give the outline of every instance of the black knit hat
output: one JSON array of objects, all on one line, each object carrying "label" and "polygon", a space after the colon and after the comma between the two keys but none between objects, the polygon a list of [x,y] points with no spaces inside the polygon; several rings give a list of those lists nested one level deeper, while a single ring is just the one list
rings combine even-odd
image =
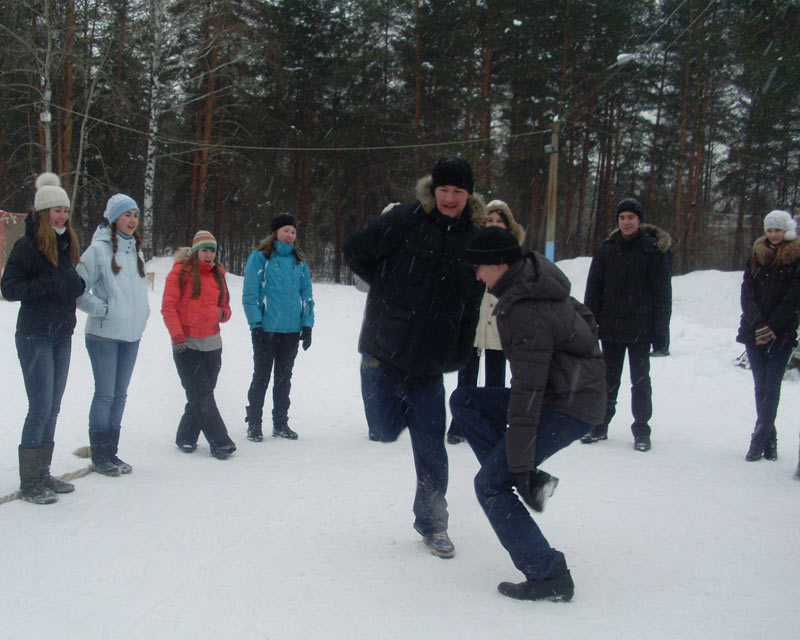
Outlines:
[{"label": "black knit hat", "polygon": [[615,216],[617,217],[624,212],[632,212],[639,218],[640,222],[643,220],[643,209],[640,202],[633,198],[625,198],[618,203]]},{"label": "black knit hat", "polygon": [[516,237],[508,230],[498,226],[484,228],[470,243],[467,248],[467,260],[473,265],[488,265],[511,264],[521,259],[522,255],[520,246]]},{"label": "black knit hat", "polygon": [[469,163],[462,158],[455,156],[446,156],[438,160],[432,172],[432,181],[431,188],[434,189],[440,186],[445,186],[449,185],[464,189],[473,194],[474,180],[472,169]]},{"label": "black knit hat", "polygon": [[271,231],[274,232],[283,227],[288,225],[297,228],[297,222],[295,217],[288,213],[281,213],[274,218],[271,223]]}]

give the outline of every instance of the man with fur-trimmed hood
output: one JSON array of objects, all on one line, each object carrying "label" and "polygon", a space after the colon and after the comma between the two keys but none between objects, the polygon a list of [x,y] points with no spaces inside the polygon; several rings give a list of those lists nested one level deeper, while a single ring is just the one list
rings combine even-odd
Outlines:
[{"label": "man with fur-trimmed hood", "polygon": [[343,251],[350,268],[370,285],[359,342],[365,411],[371,439],[386,442],[395,441],[405,426],[409,428],[417,475],[414,526],[434,555],[452,558],[455,549],[447,534],[448,516],[445,496],[448,479],[448,461],[444,443],[446,420],[443,373],[458,370],[470,358],[484,285],[475,280],[474,272],[466,260],[466,247],[484,225],[485,211],[481,197],[473,192],[474,180],[471,166],[460,157],[450,156],[439,159],[430,175],[418,181],[416,189],[417,202],[399,204],[352,233],[344,243]]},{"label": "man with fur-trimmed hood", "polygon": [[672,242],[669,234],[655,226],[642,224],[643,207],[636,199],[626,197],[616,206],[616,214],[619,227],[613,231],[595,255],[590,266],[585,293],[585,302],[597,319],[607,373],[607,409],[603,424],[598,425],[581,440],[585,444],[607,439],[608,426],[614,415],[625,355],[628,354],[631,378],[634,448],[642,453],[651,449],[649,421],[652,415],[652,393],[649,369],[650,344],[664,342],[660,338],[667,335],[671,313],[672,297],[670,272],[667,254]]}]

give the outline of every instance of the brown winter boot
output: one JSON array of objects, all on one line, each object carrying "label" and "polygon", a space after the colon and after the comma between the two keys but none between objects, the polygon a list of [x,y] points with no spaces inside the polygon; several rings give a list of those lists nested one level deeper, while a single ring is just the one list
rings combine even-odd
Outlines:
[{"label": "brown winter boot", "polygon": [[50,475],[50,468],[54,447],[54,441],[47,443],[43,443],[40,449],[39,465],[40,477],[44,485],[56,493],[69,493],[74,491],[75,486],[71,483],[63,481]]},{"label": "brown winter boot", "polygon": [[29,449],[23,448],[21,444],[18,449],[19,461],[20,485],[20,497],[25,500],[37,504],[50,504],[58,501],[58,496],[42,482],[40,474],[40,464],[39,459],[40,453],[40,449]]}]

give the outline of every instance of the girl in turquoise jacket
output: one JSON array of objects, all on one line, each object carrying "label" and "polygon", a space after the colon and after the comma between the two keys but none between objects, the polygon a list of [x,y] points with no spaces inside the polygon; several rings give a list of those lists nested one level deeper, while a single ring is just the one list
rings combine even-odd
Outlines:
[{"label": "girl in turquoise jacket", "polygon": [[248,396],[248,405],[246,410],[247,436],[250,441],[259,442],[263,440],[262,421],[264,400],[274,365],[273,400],[273,436],[297,440],[298,434],[288,427],[288,411],[290,403],[291,376],[300,340],[305,351],[311,346],[311,333],[314,322],[314,306],[310,273],[303,254],[295,245],[297,232],[295,217],[285,213],[275,217],[271,224],[271,233],[249,257],[245,268],[242,301],[252,337],[254,369]]}]

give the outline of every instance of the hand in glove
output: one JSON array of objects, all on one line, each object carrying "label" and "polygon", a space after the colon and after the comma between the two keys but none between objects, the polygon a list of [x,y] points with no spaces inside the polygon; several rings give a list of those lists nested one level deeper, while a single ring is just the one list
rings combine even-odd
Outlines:
[{"label": "hand in glove", "polygon": [[755,332],[755,341],[756,345],[762,345],[767,344],[772,341],[776,339],[776,336],[769,326],[765,324],[761,324],[756,327]]},{"label": "hand in glove", "polygon": [[184,352],[189,349],[189,344],[185,340],[177,342],[172,345],[172,349],[174,354],[179,354]]},{"label": "hand in glove", "polygon": [[311,345],[312,341],[312,327],[306,326],[302,328],[300,336],[302,343],[302,347],[304,351],[308,350]]},{"label": "hand in glove", "polygon": [[536,512],[540,512],[544,510],[546,502],[553,494],[558,484],[559,479],[543,471],[535,469],[531,471],[520,473],[514,475],[514,484],[521,499]]}]

